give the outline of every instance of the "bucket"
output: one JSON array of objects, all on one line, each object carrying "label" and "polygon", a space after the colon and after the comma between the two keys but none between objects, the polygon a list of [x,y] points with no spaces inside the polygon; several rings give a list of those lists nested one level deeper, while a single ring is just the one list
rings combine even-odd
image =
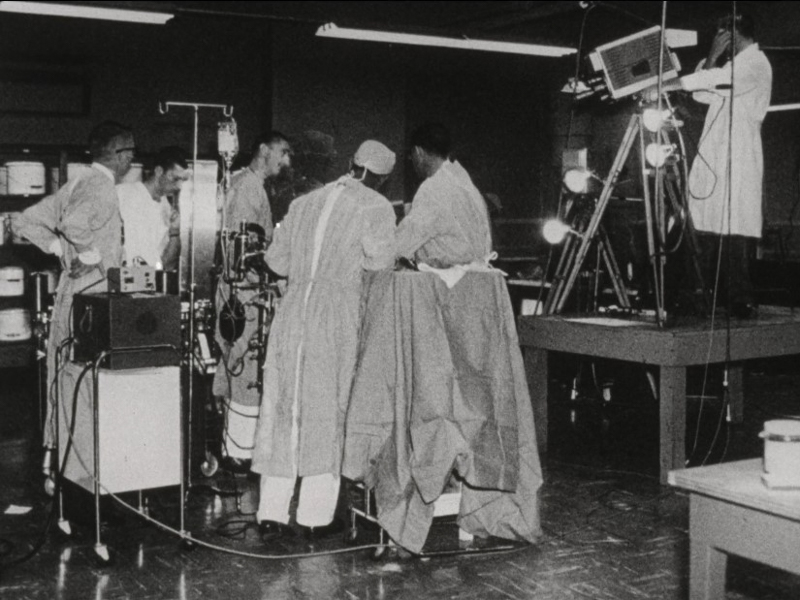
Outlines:
[{"label": "bucket", "polygon": [[43,163],[39,162],[8,162],[6,166],[8,170],[8,195],[30,196],[31,195],[41,195],[45,193],[45,167]]},{"label": "bucket", "polygon": [[0,342],[19,342],[31,339],[32,333],[29,310],[24,309],[9,309],[5,310],[0,310]]},{"label": "bucket", "polygon": [[19,297],[24,296],[25,288],[25,279],[24,269],[20,267],[9,266],[0,268],[0,297]]},{"label": "bucket", "polygon": [[794,420],[775,420],[765,422],[764,429],[760,436],[764,441],[764,481],[769,487],[790,488],[800,488],[800,421]]}]

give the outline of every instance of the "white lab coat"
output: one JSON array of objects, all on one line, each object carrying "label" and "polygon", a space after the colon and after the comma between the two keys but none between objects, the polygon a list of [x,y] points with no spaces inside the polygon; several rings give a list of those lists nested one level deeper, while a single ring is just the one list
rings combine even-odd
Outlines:
[{"label": "white lab coat", "polygon": [[[682,78],[683,89],[694,92],[693,99],[709,105],[703,131],[689,178],[689,205],[695,228],[699,231],[760,238],[762,231],[762,204],[763,158],[761,127],[770,103],[772,82],[772,69],[766,57],[756,43],[737,54],[735,61],[733,114],[732,169],[732,193],[728,194],[729,182],[729,170],[730,89],[716,89],[720,86],[731,86],[731,62],[726,63],[723,67],[704,70],[702,62],[696,73]],[[730,221],[727,212],[730,197]]]}]

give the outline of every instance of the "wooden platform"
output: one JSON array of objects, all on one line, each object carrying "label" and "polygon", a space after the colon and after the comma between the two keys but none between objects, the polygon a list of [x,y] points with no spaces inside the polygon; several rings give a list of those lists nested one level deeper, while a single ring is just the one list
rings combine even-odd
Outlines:
[{"label": "wooden platform", "polygon": [[660,478],[666,484],[668,471],[685,467],[686,399],[686,371],[691,366],[730,361],[729,386],[731,393],[731,420],[741,422],[743,402],[741,363],[746,360],[800,354],[800,312],[774,307],[761,307],[757,319],[732,321],[729,328],[726,319],[718,318],[714,324],[708,319],[688,319],[668,328],[660,328],[652,322],[595,317],[572,317],[564,315],[541,317],[520,317],[518,323],[520,343],[523,348],[540,447],[547,447],[548,352],[559,352],[625,361],[659,367],[660,441]]}]

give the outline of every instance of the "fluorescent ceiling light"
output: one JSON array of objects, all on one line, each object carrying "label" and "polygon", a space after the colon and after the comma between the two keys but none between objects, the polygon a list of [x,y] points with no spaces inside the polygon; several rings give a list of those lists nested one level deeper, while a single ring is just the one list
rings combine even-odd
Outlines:
[{"label": "fluorescent ceiling light", "polygon": [[463,39],[372,30],[341,28],[332,23],[320,27],[316,32],[316,36],[343,39],[423,46],[429,46],[468,50],[474,50],[551,57],[561,57],[576,53],[576,49],[572,48],[542,45],[470,39]]},{"label": "fluorescent ceiling light", "polygon": [[60,4],[40,2],[3,1],[0,4],[0,12],[7,12],[53,16],[73,17],[162,25],[175,16],[169,13],[120,9],[94,6],[71,4]]}]

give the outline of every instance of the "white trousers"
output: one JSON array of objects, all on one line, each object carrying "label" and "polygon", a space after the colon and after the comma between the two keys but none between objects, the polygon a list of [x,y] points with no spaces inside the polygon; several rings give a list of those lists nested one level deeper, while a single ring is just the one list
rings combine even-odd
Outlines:
[{"label": "white trousers", "polygon": [[[296,517],[296,522],[300,525],[308,527],[322,527],[332,522],[337,504],[340,486],[340,477],[330,474],[304,477],[301,480]],[[257,514],[258,521],[268,520],[288,524],[290,517],[290,505],[294,491],[296,478],[261,477],[259,506]]]},{"label": "white trousers", "polygon": [[259,414],[259,406],[246,406],[232,401],[226,411],[226,423],[224,439],[224,450],[226,455],[236,459],[247,460],[252,458],[252,452],[256,433],[257,421]]}]

